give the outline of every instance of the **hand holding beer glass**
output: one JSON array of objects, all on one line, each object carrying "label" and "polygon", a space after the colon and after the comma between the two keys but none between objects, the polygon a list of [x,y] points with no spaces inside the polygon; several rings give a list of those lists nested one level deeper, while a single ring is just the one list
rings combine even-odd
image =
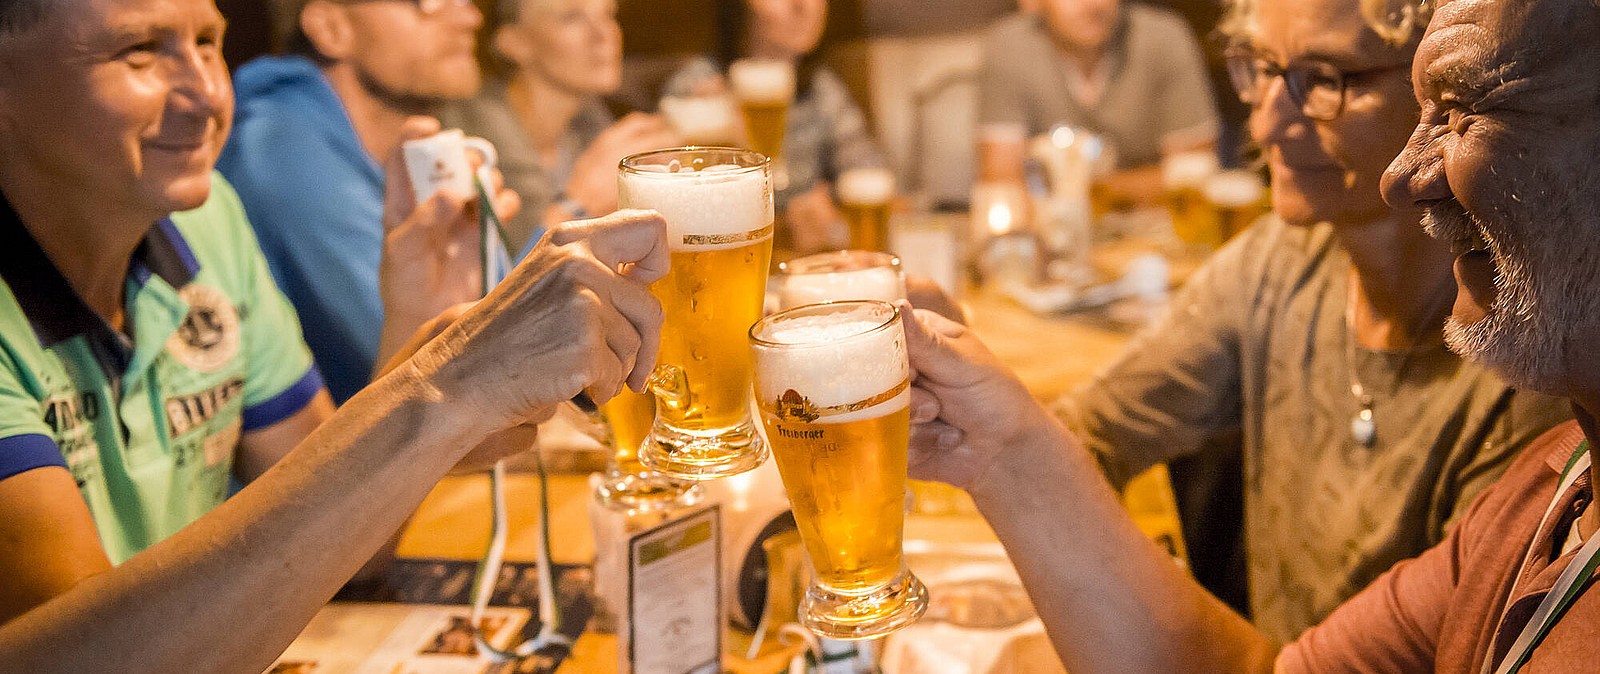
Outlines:
[{"label": "hand holding beer glass", "polygon": [[745,331],[761,317],[772,247],[774,208],[767,159],[759,154],[731,148],[682,148],[641,153],[622,160],[619,179],[619,202],[622,208],[654,209],[666,220],[671,258],[671,272],[650,286],[665,313],[658,364],[649,384],[657,399],[655,422],[638,456],[644,467],[679,479],[706,480],[742,473],[761,465],[768,454],[749,412],[750,354],[745,345]]},{"label": "hand holding beer glass", "polygon": [[758,405],[814,574],[800,608],[802,624],[821,636],[838,639],[866,639],[882,636],[912,624],[927,610],[927,590],[903,563],[902,544],[910,418],[909,368],[903,324],[894,306],[880,301],[843,301],[803,306],[765,318],[750,329]]},{"label": "hand holding beer glass", "polygon": [[847,250],[815,254],[779,263],[778,298],[780,311],[808,304],[839,300],[876,300],[891,302],[906,298],[906,283],[899,258],[889,253],[854,250]]},{"label": "hand holding beer glass", "polygon": [[787,171],[783,168],[782,150],[787,121],[787,112],[796,91],[796,74],[792,63],[778,60],[742,59],[729,65],[728,76],[731,91],[738,102],[745,125],[749,148],[771,159],[774,186],[781,190],[787,186]]}]

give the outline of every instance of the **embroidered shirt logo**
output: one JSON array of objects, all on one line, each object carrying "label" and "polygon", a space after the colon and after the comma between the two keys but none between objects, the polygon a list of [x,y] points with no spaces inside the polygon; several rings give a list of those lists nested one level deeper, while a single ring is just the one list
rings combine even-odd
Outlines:
[{"label": "embroidered shirt logo", "polygon": [[213,287],[191,282],[179,291],[179,297],[189,304],[190,308],[182,323],[167,341],[167,350],[189,369],[207,373],[218,371],[237,355],[240,342],[240,320],[236,310],[226,295]]}]

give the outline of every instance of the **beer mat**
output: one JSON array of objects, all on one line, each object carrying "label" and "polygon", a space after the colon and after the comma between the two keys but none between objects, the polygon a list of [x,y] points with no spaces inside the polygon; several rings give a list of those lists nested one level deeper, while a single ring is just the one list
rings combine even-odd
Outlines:
[{"label": "beer mat", "polygon": [[746,232],[719,234],[687,234],[682,237],[682,244],[693,246],[718,245],[756,241],[767,238],[773,234],[774,226],[770,224],[762,228]]},{"label": "beer mat", "polygon": [[[477,561],[409,558],[394,560],[381,582],[347,585],[334,599],[339,601],[455,605],[470,605],[472,579],[477,570]],[[594,611],[592,570],[588,566],[556,564],[552,570],[562,622],[559,631],[571,643],[583,633]],[[513,642],[531,639],[539,634],[542,624],[537,616],[538,574],[535,562],[504,562],[489,604],[498,607],[527,607],[535,610]],[[525,660],[490,664],[483,674],[529,674],[553,672],[564,660],[571,646],[554,644],[541,649]]]}]

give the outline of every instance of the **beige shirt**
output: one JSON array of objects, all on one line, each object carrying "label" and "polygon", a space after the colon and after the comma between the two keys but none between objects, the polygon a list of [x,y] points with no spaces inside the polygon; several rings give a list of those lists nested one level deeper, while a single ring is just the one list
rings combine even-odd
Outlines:
[{"label": "beige shirt", "polygon": [[[1166,317],[1143,333],[1116,364],[1061,404],[1060,413],[1100,457],[1109,477],[1118,484],[1149,466],[1201,451],[1243,450],[1243,539],[1252,619],[1270,638],[1287,643],[1399,560],[1415,556],[1444,537],[1449,526],[1527,443],[1571,414],[1565,400],[1511,389],[1488,371],[1463,361],[1437,342],[1408,354],[1353,348],[1345,317],[1350,262],[1327,225],[1297,229],[1270,217],[1239,236],[1198,270],[1174,297]],[[1354,440],[1350,423],[1359,406],[1350,391],[1352,353],[1356,375],[1375,398],[1376,439],[1370,448]]]},{"label": "beige shirt", "polygon": [[1219,130],[1218,116],[1198,44],[1184,20],[1167,11],[1132,3],[1124,5],[1124,16],[1094,77],[1087,77],[1057,48],[1041,18],[1024,13],[997,21],[986,38],[979,82],[980,102],[978,117],[980,124],[1021,123],[1030,135],[1041,134],[1057,123],[1086,128],[1106,138],[1117,153],[1119,167],[1128,168],[1155,164],[1160,160],[1163,142],[1188,147],[1213,141]]}]

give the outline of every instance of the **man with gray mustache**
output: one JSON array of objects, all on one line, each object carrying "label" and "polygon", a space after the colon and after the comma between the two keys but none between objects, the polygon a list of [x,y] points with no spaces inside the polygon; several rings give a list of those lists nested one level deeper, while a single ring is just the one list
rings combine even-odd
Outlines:
[{"label": "man with gray mustache", "polygon": [[1588,437],[1600,438],[1600,360],[1587,355],[1600,347],[1600,209],[1600,114],[1600,5],[1588,0],[1446,0],[1437,10],[1416,54],[1412,83],[1422,108],[1419,126],[1384,178],[1388,203],[1423,207],[1427,232],[1455,244],[1458,295],[1446,331],[1451,348],[1496,370],[1512,384],[1571,398],[1578,421],[1557,427],[1525,449],[1501,479],[1483,493],[1442,544],[1396,566],[1290,645],[1274,644],[1199,588],[1132,525],[1080,443],[1032,402],[1022,385],[965,328],[924,311],[907,324],[909,352],[916,371],[912,475],[966,487],[1007,548],[1069,672],[1593,672],[1600,661],[1600,592],[1588,587],[1600,560],[1600,508],[1591,506],[1600,472],[1590,462]]}]

